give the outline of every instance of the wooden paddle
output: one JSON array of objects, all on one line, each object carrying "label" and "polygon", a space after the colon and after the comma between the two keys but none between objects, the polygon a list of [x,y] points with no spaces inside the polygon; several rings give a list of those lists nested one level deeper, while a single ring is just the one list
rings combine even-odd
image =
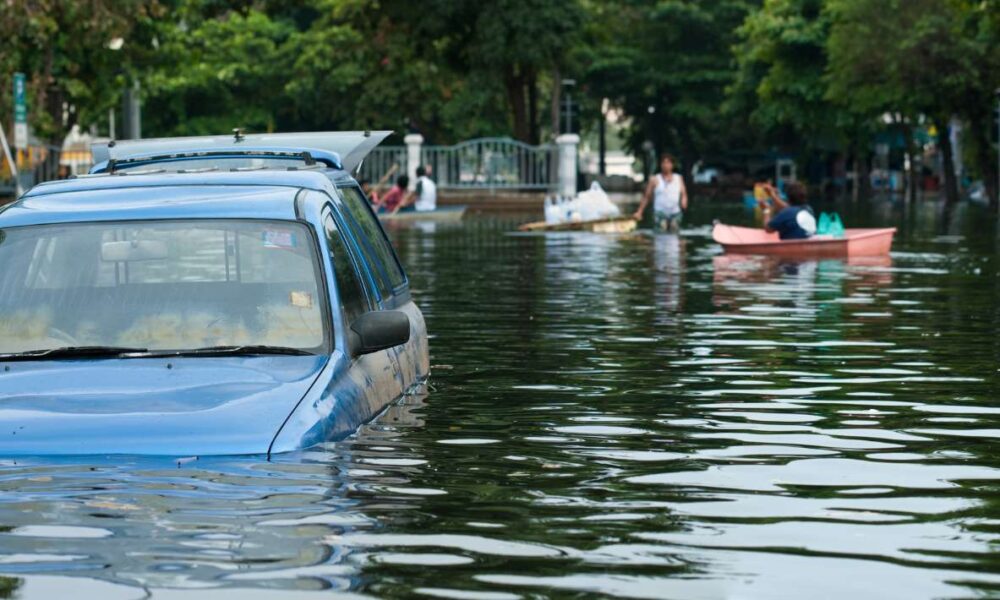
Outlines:
[{"label": "wooden paddle", "polygon": [[398,163],[394,163],[391,167],[379,180],[373,187],[373,190],[378,191],[398,169]]}]

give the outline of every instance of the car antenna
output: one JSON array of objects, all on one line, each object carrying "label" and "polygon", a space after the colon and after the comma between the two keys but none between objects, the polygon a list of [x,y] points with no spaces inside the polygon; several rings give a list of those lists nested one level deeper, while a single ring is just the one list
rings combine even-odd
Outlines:
[{"label": "car antenna", "polygon": [[237,128],[233,128],[234,142],[239,143],[245,139],[240,127],[235,127]]},{"label": "car antenna", "polygon": [[364,137],[366,137],[366,138],[371,136],[371,132],[369,129],[365,129],[367,130],[364,130]]}]

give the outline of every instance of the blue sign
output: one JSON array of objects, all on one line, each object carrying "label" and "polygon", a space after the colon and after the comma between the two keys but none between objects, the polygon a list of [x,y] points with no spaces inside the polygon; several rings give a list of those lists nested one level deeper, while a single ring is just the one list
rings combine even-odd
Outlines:
[{"label": "blue sign", "polygon": [[26,94],[26,79],[24,73],[15,73],[13,78],[14,92],[14,146],[18,148],[28,148],[28,143],[27,109]]}]

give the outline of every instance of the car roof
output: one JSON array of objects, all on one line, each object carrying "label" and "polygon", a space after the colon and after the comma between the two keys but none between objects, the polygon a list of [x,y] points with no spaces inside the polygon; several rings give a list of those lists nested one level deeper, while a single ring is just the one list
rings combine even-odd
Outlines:
[{"label": "car roof", "polygon": [[277,171],[100,175],[44,183],[34,187],[17,201],[0,210],[0,227],[40,224],[99,221],[201,218],[242,218],[296,220],[295,199],[301,189],[327,190],[332,187],[331,179],[337,179],[337,173],[325,173],[319,170],[285,171]]}]

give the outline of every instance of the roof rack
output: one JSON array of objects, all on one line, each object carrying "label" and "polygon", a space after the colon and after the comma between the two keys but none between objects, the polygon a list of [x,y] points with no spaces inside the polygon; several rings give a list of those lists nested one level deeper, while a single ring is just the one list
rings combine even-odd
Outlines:
[{"label": "roof rack", "polygon": [[[119,159],[108,159],[106,173],[115,174],[121,167],[133,164],[155,163],[164,161],[179,160],[190,158],[203,158],[216,156],[221,157],[265,157],[298,158],[304,161],[307,166],[313,166],[318,163],[308,151],[264,150],[225,150],[221,151],[201,151],[179,152],[159,155],[141,156]],[[184,170],[178,172],[196,172],[204,169],[194,169]]]}]

